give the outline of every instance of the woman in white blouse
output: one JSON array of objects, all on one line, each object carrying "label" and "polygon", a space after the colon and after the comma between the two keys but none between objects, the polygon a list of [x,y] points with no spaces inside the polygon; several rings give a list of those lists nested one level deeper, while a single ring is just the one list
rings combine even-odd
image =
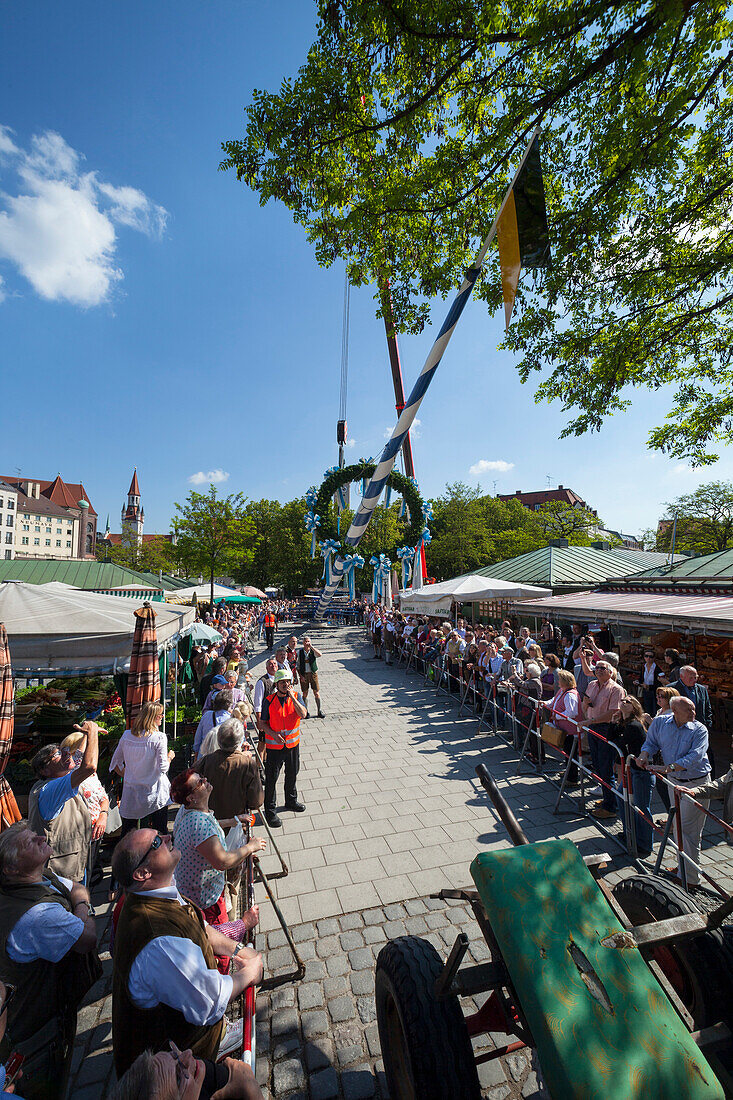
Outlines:
[{"label": "woman in white blouse", "polygon": [[138,827],[150,827],[162,833],[167,832],[167,808],[170,798],[169,765],[176,753],[168,750],[167,736],[159,730],[164,708],[160,703],[146,702],[132,723],[132,728],[125,731],[116,748],[109,767],[123,777],[123,789],[119,804],[123,835]]}]

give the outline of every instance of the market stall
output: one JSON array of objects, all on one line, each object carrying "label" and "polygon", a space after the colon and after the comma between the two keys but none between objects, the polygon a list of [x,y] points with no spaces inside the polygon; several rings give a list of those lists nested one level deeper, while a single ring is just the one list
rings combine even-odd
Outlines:
[{"label": "market stall", "polygon": [[550,595],[550,590],[526,584],[507,581],[475,574],[470,574],[431,585],[426,585],[417,590],[407,589],[400,592],[400,608],[403,612],[433,615],[449,615],[454,604],[471,604],[488,601],[505,602],[512,599],[532,598]]}]

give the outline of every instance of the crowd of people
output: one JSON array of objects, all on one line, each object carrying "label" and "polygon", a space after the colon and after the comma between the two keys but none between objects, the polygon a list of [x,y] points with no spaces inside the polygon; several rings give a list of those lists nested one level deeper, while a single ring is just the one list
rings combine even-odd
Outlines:
[{"label": "crowd of people", "polygon": [[[259,627],[256,613],[221,603],[204,615],[222,639],[191,654],[201,714],[189,762],[177,760],[177,775],[169,778],[175,757],[161,728],[163,706],[155,702],[144,703],[117,743],[110,762],[110,776],[119,776],[118,835],[111,860],[112,937],[112,1037],[119,1100],[155,1100],[262,1097],[251,1070],[237,1057],[242,1047],[242,1021],[230,1022],[227,1007],[262,976],[262,958],[247,944],[259,919],[258,907],[238,904],[244,862],[266,850],[264,837],[242,838],[240,822],[260,810],[271,826],[279,826],[275,790],[280,770],[285,769],[285,809],[298,813],[305,809],[297,794],[300,722],[309,716],[307,698],[312,689],[318,716],[323,717],[318,676],[318,652],[309,639],[293,636],[268,659],[265,673],[253,684],[247,656],[248,643]],[[100,726],[87,720],[64,743],[43,746],[32,760],[37,779],[30,793],[28,818],[0,832],[0,1027],[5,1030],[1,1053],[23,1056],[18,1091],[28,1100],[59,1100],[65,1094],[80,1002],[102,974],[89,884],[99,842],[107,830],[111,799],[97,776]],[[288,619],[287,601],[264,605],[279,623]]]},{"label": "crowd of people", "polygon": [[[376,658],[392,664],[397,650],[431,677],[501,724],[510,717],[523,731],[528,755],[535,760],[544,753],[544,741],[557,746],[570,758],[565,784],[578,784],[578,761],[598,780],[600,797],[590,812],[602,822],[624,816],[624,772],[632,789],[634,804],[642,812],[634,816],[637,852],[644,856],[652,853],[654,832],[651,803],[655,786],[666,808],[670,803],[668,786],[684,788],[700,805],[685,797],[680,800],[680,812],[687,885],[699,885],[699,861],[706,806],[710,797],[723,798],[726,820],[733,820],[733,769],[717,783],[712,783],[712,708],[707,688],[698,682],[697,669],[684,662],[676,649],[666,649],[658,666],[654,648],[645,648],[643,666],[632,683],[624,686],[612,632],[605,622],[590,630],[579,623],[562,630],[545,618],[535,639],[527,626],[516,629],[510,621],[472,626],[459,616],[454,624],[434,617],[409,615],[374,604],[366,613],[366,627]],[[682,877],[681,859],[676,872]]]}]

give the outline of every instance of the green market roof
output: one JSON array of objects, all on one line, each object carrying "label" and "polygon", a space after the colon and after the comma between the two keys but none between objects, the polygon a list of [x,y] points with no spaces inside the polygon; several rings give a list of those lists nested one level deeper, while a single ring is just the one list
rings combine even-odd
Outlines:
[{"label": "green market roof", "polygon": [[60,582],[84,590],[106,590],[125,585],[136,585],[143,589],[157,588],[169,591],[182,585],[172,585],[165,577],[160,584],[157,574],[141,573],[120,565],[89,560],[78,561],[40,560],[14,559],[0,562],[0,582],[16,580],[34,584]]},{"label": "green market roof", "polygon": [[706,580],[733,581],[733,548],[710,554],[681,558],[672,565],[664,563],[656,567],[649,568],[634,575],[630,580],[637,582],[652,581],[656,583],[661,580],[672,584],[676,582],[696,582]]},{"label": "green market roof", "polygon": [[634,550],[623,548],[607,550],[580,546],[558,547],[549,545],[540,549],[472,571],[484,576],[560,590],[589,588],[608,580],[638,574],[641,569],[661,568],[669,556],[662,552]]}]

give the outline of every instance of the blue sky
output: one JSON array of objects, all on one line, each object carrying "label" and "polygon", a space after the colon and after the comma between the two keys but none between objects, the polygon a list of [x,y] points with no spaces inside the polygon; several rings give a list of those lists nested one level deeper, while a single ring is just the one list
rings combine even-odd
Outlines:
[{"label": "blue sky", "polygon": [[[108,510],[115,530],[134,464],[138,469],[148,530],[166,530],[176,500],[183,500],[197,475],[215,475],[223,491],[284,500],[300,494],[336,461],[343,284],[343,268],[319,269],[301,230],[281,206],[259,207],[256,196],[218,168],[221,141],[242,132],[242,110],[254,87],[273,89],[303,61],[316,21],[309,0],[254,3],[129,0],[124,6],[64,0],[53,5],[4,4],[0,15],[0,318],[0,341],[5,409],[1,472],[82,480],[103,522]],[[575,488],[612,527],[635,533],[657,521],[663,502],[710,479],[733,477],[730,452],[714,467],[699,472],[646,451],[644,437],[665,411],[667,394],[636,393],[632,411],[610,421],[600,436],[558,441],[565,419],[559,408],[535,405],[530,387],[520,385],[510,357],[496,350],[502,335],[502,313],[490,318],[480,304],[470,302],[422,407],[413,450],[423,495],[438,495],[447,481],[462,480],[504,493],[561,484]],[[348,419],[354,457],[378,454],[395,413],[384,335],[368,288],[352,292]],[[403,369],[408,393],[435,334],[401,340]],[[448,307],[439,301],[432,314],[439,323]]]}]

